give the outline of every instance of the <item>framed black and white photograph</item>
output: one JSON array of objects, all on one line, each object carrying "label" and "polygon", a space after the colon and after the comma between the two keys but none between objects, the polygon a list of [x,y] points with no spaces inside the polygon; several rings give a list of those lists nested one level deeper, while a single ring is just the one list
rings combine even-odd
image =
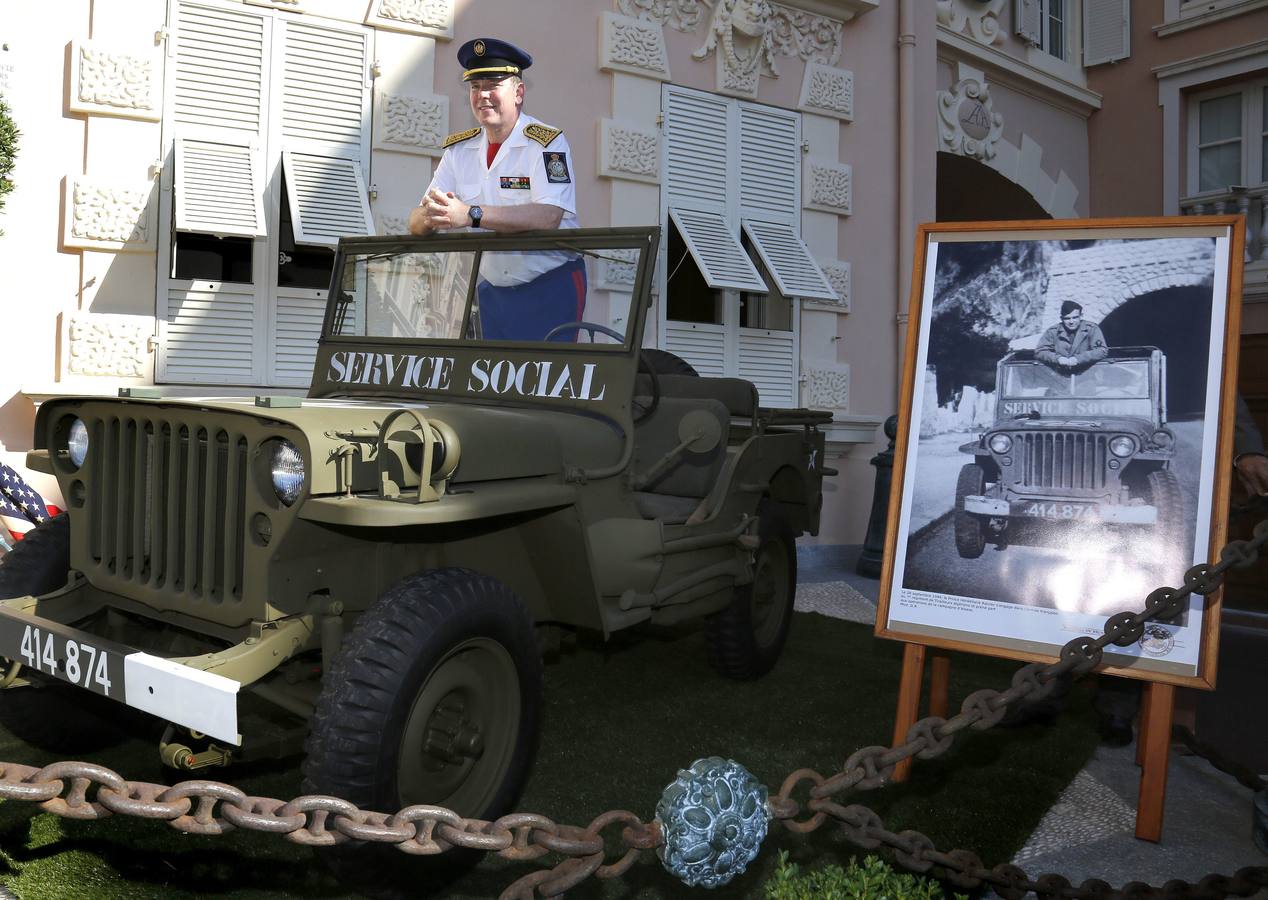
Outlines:
[{"label": "framed black and white photograph", "polygon": [[[1141,610],[1154,587],[1182,585],[1186,569],[1216,556],[1224,539],[1232,461],[1242,242],[1240,218],[1220,216],[1153,219],[923,225],[918,242],[877,634],[913,642],[1031,660],[1054,659],[1064,644],[1080,634],[1097,635],[1114,612]],[[1213,685],[1219,597],[1194,597],[1175,621],[1150,624],[1140,642],[1105,652],[1110,672],[1194,687]]]}]

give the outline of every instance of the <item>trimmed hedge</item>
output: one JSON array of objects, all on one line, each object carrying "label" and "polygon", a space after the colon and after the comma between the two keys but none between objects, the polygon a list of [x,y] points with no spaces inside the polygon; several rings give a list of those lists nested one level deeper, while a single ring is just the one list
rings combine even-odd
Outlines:
[{"label": "trimmed hedge", "polygon": [[[851,860],[847,868],[832,865],[802,873],[797,865],[788,863],[788,851],[780,851],[777,869],[765,885],[765,900],[943,900],[946,896],[939,882],[930,878],[898,873],[879,857],[868,856],[860,863],[857,859]],[[966,895],[954,894],[955,900],[967,900]]]}]

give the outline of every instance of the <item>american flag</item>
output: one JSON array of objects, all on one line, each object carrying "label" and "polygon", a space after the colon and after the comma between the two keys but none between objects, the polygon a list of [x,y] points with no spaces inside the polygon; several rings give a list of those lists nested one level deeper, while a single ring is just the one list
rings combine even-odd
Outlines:
[{"label": "american flag", "polygon": [[57,506],[48,503],[10,466],[0,463],[0,524],[11,533],[15,540],[21,540],[25,533],[48,518],[61,512]]}]

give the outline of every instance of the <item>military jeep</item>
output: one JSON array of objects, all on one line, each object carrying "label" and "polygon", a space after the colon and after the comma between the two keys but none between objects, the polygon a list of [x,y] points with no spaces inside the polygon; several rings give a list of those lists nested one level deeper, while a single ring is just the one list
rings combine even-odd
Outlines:
[{"label": "military jeep", "polygon": [[[0,565],[0,643],[9,665],[4,685],[47,690],[41,717],[74,720],[60,707],[95,693],[168,723],[159,748],[167,765],[192,769],[258,753],[305,752],[305,788],[389,813],[414,802],[442,805],[467,816],[494,817],[512,804],[530,768],[537,731],[545,638],[562,630],[608,635],[633,626],[703,618],[713,667],[730,678],[757,678],[776,662],[788,633],[795,583],[794,536],[819,529],[825,413],[761,408],[752,383],[697,375],[677,356],[641,348],[660,233],[653,227],[504,235],[468,233],[416,238],[355,238],[340,242],[309,395],[176,399],[157,389],[121,390],[119,398],[64,397],[40,406],[28,466],[57,476],[69,512],[34,530]],[[544,267],[582,258],[589,287],[584,313],[520,341],[488,341],[480,310],[482,281],[529,256]],[[261,707],[270,712],[259,727],[243,712]]]},{"label": "military jeep", "polygon": [[978,558],[989,541],[1002,549],[1012,542],[1050,538],[1054,528],[1100,526],[1155,529],[1169,538],[1182,524],[1182,494],[1171,463],[1177,437],[1166,424],[1166,356],[1155,347],[1112,347],[1105,359],[1079,369],[1056,369],[1035,358],[1034,350],[1016,350],[1003,357],[997,365],[995,422],[976,439],[959,448],[976,459],[959,470],[953,519],[956,548],[961,558]]}]

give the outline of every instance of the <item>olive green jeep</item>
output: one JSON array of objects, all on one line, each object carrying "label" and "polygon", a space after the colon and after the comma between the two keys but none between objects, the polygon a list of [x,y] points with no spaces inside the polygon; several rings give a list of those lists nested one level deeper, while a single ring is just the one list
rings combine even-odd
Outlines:
[{"label": "olive green jeep", "polygon": [[[700,376],[667,352],[641,349],[660,233],[651,227],[505,235],[469,233],[417,238],[355,238],[340,242],[309,395],[176,399],[157,389],[122,390],[118,398],[59,397],[39,407],[29,467],[57,476],[68,512],[33,530],[0,567],[0,635],[6,687],[42,692],[27,719],[83,723],[79,701],[125,704],[167,725],[159,746],[167,765],[191,769],[244,756],[305,751],[305,788],[389,813],[414,802],[442,805],[467,816],[494,817],[512,805],[531,764],[541,701],[543,648],[549,635],[585,629],[604,636],[638,625],[704,618],[712,664],[727,677],[755,678],[773,666],[785,642],[793,606],[796,535],[819,529],[825,413],[762,408],[750,382]],[[483,284],[518,265],[548,270],[562,261],[583,262],[585,310],[526,339],[494,340]],[[267,709],[259,727],[248,710]]]}]

